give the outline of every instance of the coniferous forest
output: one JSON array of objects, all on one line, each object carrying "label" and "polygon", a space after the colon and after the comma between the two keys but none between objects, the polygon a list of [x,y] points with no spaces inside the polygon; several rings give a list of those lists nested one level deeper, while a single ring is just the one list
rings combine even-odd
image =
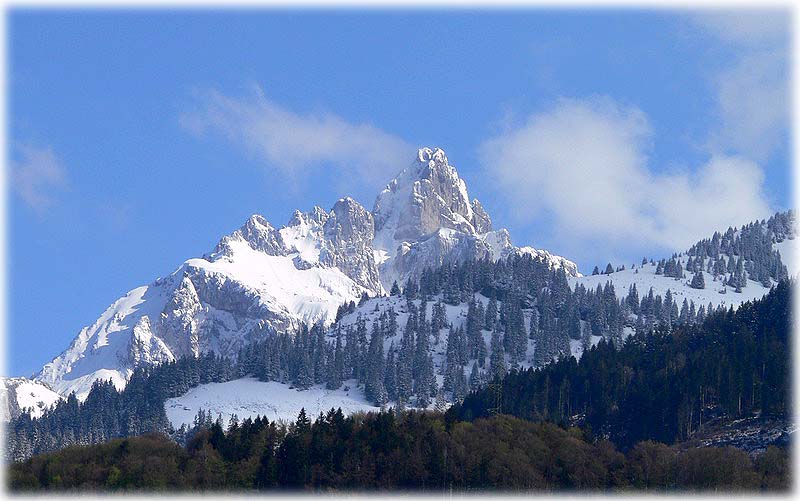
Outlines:
[{"label": "coniferous forest", "polygon": [[[243,348],[234,360],[208,353],[158,365],[142,365],[135,370],[125,389],[119,392],[110,381],[96,381],[84,403],[71,395],[36,420],[23,412],[9,424],[6,457],[15,461],[75,444],[84,445],[155,431],[181,438],[187,430],[172,430],[164,410],[164,401],[201,384],[228,381],[246,376],[289,384],[301,390],[323,382],[328,389],[339,389],[345,380],[355,379],[367,398],[378,407],[393,401],[402,407],[424,408],[435,402],[442,411],[448,402],[460,402],[467,394],[524,365],[537,368],[563,358],[556,368],[570,363],[571,341],[579,341],[587,352],[594,336],[601,336],[604,344],[596,349],[618,351],[626,342],[626,333],[663,338],[676,329],[683,332],[722,312],[722,308],[676,300],[668,289],[663,298],[651,290],[640,294],[634,284],[620,300],[611,281],[592,289],[579,284],[572,290],[563,269],[552,269],[547,262],[527,256],[511,256],[506,260],[467,261],[424,270],[418,281],[412,280],[392,290],[395,300],[369,325],[355,303],[341,305],[338,320],[359,310],[354,321],[343,327],[339,321],[330,328],[301,325],[297,332],[267,333]],[[551,412],[550,402],[545,418],[558,423],[565,414],[582,412],[572,405],[576,392],[562,402],[567,406]],[[455,327],[447,322],[445,309],[460,304],[465,310],[465,324]],[[440,343],[447,343],[443,362],[436,369],[431,354]],[[405,310],[406,321],[400,324],[393,303]],[[775,270],[775,277],[786,277],[785,266]],[[690,394],[714,398],[707,392]],[[733,281],[735,272],[723,278]],[[489,300],[476,300],[479,294]],[[374,300],[377,309],[382,298]],[[439,386],[436,374],[443,376]]]},{"label": "coniferous forest", "polygon": [[643,441],[623,454],[607,439],[588,441],[580,428],[565,429],[551,423],[527,421],[504,415],[470,421],[448,421],[441,413],[420,411],[386,412],[347,416],[332,410],[312,423],[302,411],[296,422],[286,428],[261,418],[232,424],[224,431],[218,422],[195,433],[184,448],[157,433],[86,447],[75,446],[13,464],[9,474],[12,490],[120,490],[135,489],[158,490],[303,489],[326,490],[414,489],[432,492],[454,490],[613,490],[644,489],[783,490],[788,487],[789,463],[787,451],[772,446],[754,460],[737,448],[695,448],[679,452],[659,442]]},{"label": "coniferous forest", "polygon": [[[163,433],[120,439],[93,446],[73,446],[12,464],[9,478],[13,489],[186,489],[353,489],[577,489],[786,489],[789,481],[788,449],[771,446],[753,456],[733,447],[693,447],[689,439],[714,420],[733,421],[751,417],[790,420],[789,351],[791,284],[784,280],[762,300],[743,304],[738,310],[716,311],[699,322],[673,326],[662,323],[650,331],[638,332],[617,343],[604,340],[583,354],[580,361],[564,356],[541,367],[496,374],[485,386],[474,390],[447,411],[392,410],[346,417],[335,409],[313,421],[303,412],[288,426],[263,419],[233,420],[225,430],[221,420],[200,412],[193,428],[165,435],[162,387],[175,392],[198,381],[235,377],[246,368],[209,355],[140,371],[123,393],[99,383],[85,403],[68,402],[39,420],[17,421],[16,426],[30,426],[28,433],[57,428],[59,419],[78,419],[84,437],[113,424],[130,436],[153,430]],[[105,441],[113,436],[92,437],[93,441]]]}]

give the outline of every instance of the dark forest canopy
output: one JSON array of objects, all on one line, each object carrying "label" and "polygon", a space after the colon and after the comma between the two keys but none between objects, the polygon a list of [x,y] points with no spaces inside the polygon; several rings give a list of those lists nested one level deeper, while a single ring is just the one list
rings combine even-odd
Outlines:
[{"label": "dark forest canopy", "polygon": [[737,311],[730,310],[713,314],[701,324],[681,326],[671,331],[662,327],[629,337],[619,348],[603,341],[583,354],[579,362],[572,357],[561,359],[542,368],[511,372],[503,378],[471,394],[448,411],[454,418],[467,420],[499,413],[510,414],[526,419],[548,421],[563,424],[578,422],[592,435],[610,438],[618,447],[627,448],[639,441],[650,439],[668,443],[688,439],[709,417],[722,415],[734,419],[755,415],[767,415],[788,419],[791,408],[790,369],[791,298],[792,284],[783,280],[762,300],[742,304]]},{"label": "dark forest canopy", "polygon": [[787,490],[789,463],[786,451],[772,447],[754,460],[737,448],[697,448],[679,453],[663,444],[649,441],[639,443],[624,456],[608,441],[587,442],[578,428],[563,429],[550,423],[535,423],[504,415],[467,422],[447,423],[441,413],[426,411],[381,412],[346,417],[339,411],[332,410],[312,423],[303,412],[289,428],[259,418],[232,424],[226,432],[218,423],[198,431],[184,448],[155,433],[86,447],[74,446],[12,465],[8,476],[12,490],[199,490],[300,489],[326,490],[421,489],[429,492],[455,490],[631,490]]}]

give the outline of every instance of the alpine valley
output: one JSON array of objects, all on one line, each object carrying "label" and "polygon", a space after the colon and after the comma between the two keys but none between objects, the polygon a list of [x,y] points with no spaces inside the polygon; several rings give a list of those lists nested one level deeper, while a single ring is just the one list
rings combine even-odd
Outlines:
[{"label": "alpine valley", "polygon": [[[484,392],[509,371],[526,375],[528,369],[579,361],[585,353],[625,347],[630,339],[655,331],[697,328],[713,316],[732,315],[745,303],[750,307],[798,272],[794,253],[795,219],[791,210],[733,228],[709,228],[708,237],[672,255],[601,267],[581,274],[573,261],[530,246],[516,246],[506,229],[497,229],[478,199],[470,199],[467,186],[441,148],[424,148],[377,196],[371,211],[351,198],[341,198],[329,210],[319,207],[293,213],[283,227],[255,214],[203,256],[186,260],[171,274],[134,289],[112,303],[94,323],[83,328],[66,349],[30,377],[3,378],[0,411],[11,432],[7,456],[16,460],[75,444],[89,444],[158,430],[185,444],[190,430],[219,417],[225,425],[260,416],[276,421],[292,422],[303,408],[312,418],[339,407],[346,414],[389,407],[445,410],[452,406],[463,416],[465,396],[472,406],[492,400]],[[678,432],[670,438],[697,438],[706,410],[688,417],[689,436]],[[587,417],[574,408],[563,417],[578,423]],[[780,421],[776,437],[793,431]]]}]

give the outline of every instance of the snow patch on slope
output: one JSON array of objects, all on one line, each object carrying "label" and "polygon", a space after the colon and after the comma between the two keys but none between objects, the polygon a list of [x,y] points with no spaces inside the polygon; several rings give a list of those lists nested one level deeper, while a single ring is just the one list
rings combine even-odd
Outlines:
[{"label": "snow patch on slope", "polygon": [[37,418],[63,398],[60,395],[41,383],[25,378],[9,378],[1,377],[0,382],[0,422],[7,422],[18,415],[27,408],[33,418]]},{"label": "snow patch on slope", "polygon": [[[74,391],[83,398],[87,395],[93,381],[97,379],[112,379],[119,388],[119,381],[125,381],[133,372],[129,369],[120,369],[121,362],[129,359],[131,342],[135,330],[150,329],[150,322],[145,318],[150,317],[157,318],[166,303],[165,284],[154,284],[137,288],[129,292],[110,306],[95,323],[83,329],[67,349],[58,357],[44,366],[37,378],[47,383],[62,395],[66,395]],[[161,353],[159,358],[172,359],[172,353]]]},{"label": "snow patch on slope", "polygon": [[201,259],[190,259],[185,263],[189,266],[202,268],[210,272],[224,275],[259,293],[262,303],[272,309],[285,312],[293,317],[309,324],[323,320],[332,321],[340,304],[358,299],[366,290],[336,268],[313,267],[306,269],[296,269],[293,259],[297,254],[291,254],[287,256],[271,256],[254,250],[244,242],[230,242],[230,246],[234,253],[232,258],[222,257],[212,262]]},{"label": "snow patch on slope", "polygon": [[685,297],[689,302],[694,301],[696,307],[706,306],[710,303],[716,306],[721,305],[725,307],[733,306],[735,308],[743,302],[761,298],[771,290],[762,286],[759,282],[748,280],[747,286],[743,288],[741,293],[736,293],[733,288],[724,286],[722,280],[714,281],[710,274],[704,273],[706,289],[694,289],[689,286],[694,275],[690,272],[685,272],[686,278],[680,279],[655,274],[656,266],[648,264],[608,274],[603,274],[578,277],[568,277],[568,281],[574,290],[575,284],[581,284],[588,289],[595,290],[598,285],[603,286],[608,282],[612,282],[616,294],[619,299],[625,298],[630,287],[635,284],[640,299],[648,294],[651,286],[655,295],[659,295],[663,298],[669,289],[679,308]]},{"label": "snow patch on slope", "polygon": [[[200,409],[211,412],[213,416],[222,415],[226,427],[232,414],[236,414],[239,420],[261,416],[273,421],[291,422],[295,420],[301,408],[305,408],[307,416],[311,419],[316,418],[320,412],[324,414],[332,408],[341,408],[346,415],[361,411],[378,411],[379,409],[368,402],[354,380],[345,381],[343,387],[334,391],[328,390],[321,384],[307,390],[299,391],[279,382],[263,382],[253,378],[244,378],[222,383],[212,383],[201,385],[190,390],[182,396],[169,399],[164,403],[167,416],[173,427],[178,428],[183,424],[191,426],[195,417]],[[343,389],[349,387],[349,392]]]},{"label": "snow patch on slope", "polygon": [[800,260],[798,257],[798,251],[799,251],[796,238],[792,239],[787,238],[781,242],[773,244],[773,248],[779,251],[781,256],[781,260],[786,267],[790,277],[797,277],[800,272]]}]

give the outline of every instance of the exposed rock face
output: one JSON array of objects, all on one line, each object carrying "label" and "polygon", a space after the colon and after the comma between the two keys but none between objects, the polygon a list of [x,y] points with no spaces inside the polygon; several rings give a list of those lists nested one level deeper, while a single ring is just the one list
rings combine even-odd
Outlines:
[{"label": "exposed rock face", "polygon": [[382,290],[373,254],[372,241],[374,237],[374,223],[372,214],[352,198],[347,197],[337,201],[329,213],[316,206],[308,213],[296,211],[286,226],[280,230],[285,246],[285,255],[297,255],[293,258],[296,269],[307,269],[318,266],[338,269],[373,295],[380,294]]},{"label": "exposed rock face", "polygon": [[474,198],[472,202],[473,216],[472,224],[476,231],[481,234],[492,231],[492,223],[490,218],[479,201]]},{"label": "exposed rock face", "polygon": [[[500,259],[520,250],[512,244],[507,230],[493,231],[491,219],[477,198],[470,202],[466,185],[441,149],[421,148],[413,163],[388,184],[376,199],[374,211],[376,235],[373,243],[382,283],[387,291],[393,282],[403,283],[409,278],[418,278],[425,267],[435,267],[443,263],[485,258]],[[562,258],[542,253],[541,257],[555,266],[564,266],[568,274],[577,274],[577,266]],[[533,254],[539,251],[527,247]]]},{"label": "exposed rock face", "polygon": [[255,250],[274,256],[285,255],[287,251],[281,235],[263,216],[257,214],[250,217],[241,228],[235,231],[230,235],[223,237],[215,249],[213,253],[228,255],[231,253],[230,246],[230,241],[245,241]]},{"label": "exposed rock face", "polygon": [[452,229],[467,233],[476,233],[471,222],[473,218],[472,207],[467,196],[466,184],[459,177],[454,167],[450,166],[444,152],[440,149],[423,148],[419,150],[417,159],[412,165],[405,169],[378,195],[373,212],[376,230],[387,243],[417,240],[436,231],[441,228]]},{"label": "exposed rock face", "polygon": [[208,352],[234,358],[241,348],[262,336],[297,329],[301,323],[331,322],[339,305],[344,302],[357,301],[364,292],[373,296],[382,292],[371,245],[374,235],[374,222],[370,212],[349,197],[338,201],[329,213],[318,207],[307,213],[295,212],[286,227],[277,230],[261,215],[252,215],[242,227],[223,237],[212,252],[199,259],[190,259],[169,276],[134,290],[110,306],[95,324],[82,330],[70,347],[43,368],[37,377],[63,394],[74,391],[84,399],[94,379],[110,377],[121,387],[137,366],[161,363]]},{"label": "exposed rock face", "polygon": [[492,251],[485,241],[469,234],[452,230],[441,229],[422,240],[411,242],[402,242],[400,251],[396,256],[393,263],[395,270],[407,270],[400,278],[399,283],[403,283],[403,279],[420,274],[426,268],[436,268],[447,262],[461,262],[471,259],[482,259],[493,256]]},{"label": "exposed rock face", "polygon": [[374,258],[372,243],[375,232],[372,214],[354,200],[348,197],[337,201],[323,227],[325,239],[319,262],[331,267],[337,267],[358,284],[375,293],[382,291],[377,268]]}]

